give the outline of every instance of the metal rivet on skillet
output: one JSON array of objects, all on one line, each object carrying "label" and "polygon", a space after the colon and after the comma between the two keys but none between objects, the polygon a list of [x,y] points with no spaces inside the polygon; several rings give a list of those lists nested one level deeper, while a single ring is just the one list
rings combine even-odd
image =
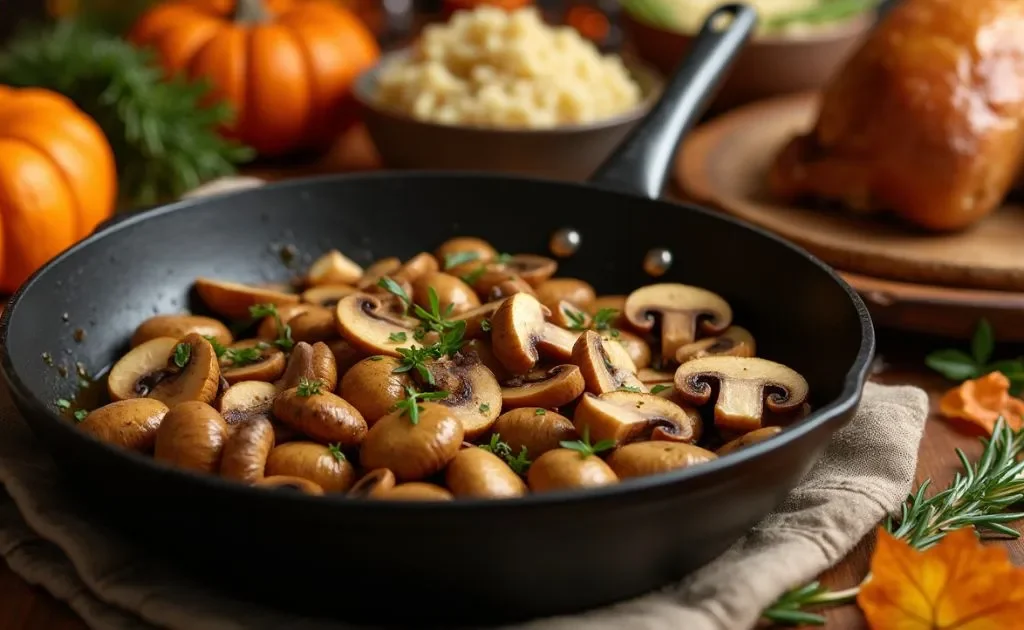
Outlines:
[{"label": "metal rivet on skillet", "polygon": [[567,227],[558,230],[552,234],[549,244],[549,248],[552,254],[558,257],[565,258],[569,257],[575,254],[579,248],[581,243],[581,236],[579,232],[572,228]]},{"label": "metal rivet on skillet", "polygon": [[650,275],[656,277],[660,276],[666,273],[673,263],[673,255],[668,249],[662,248],[655,248],[648,251],[644,258],[643,267],[645,272]]}]

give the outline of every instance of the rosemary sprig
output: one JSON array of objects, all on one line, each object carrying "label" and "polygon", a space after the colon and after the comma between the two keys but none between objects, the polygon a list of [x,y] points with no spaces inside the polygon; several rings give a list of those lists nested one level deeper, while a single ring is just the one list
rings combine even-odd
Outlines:
[{"label": "rosemary sprig", "polygon": [[[1024,430],[1014,431],[1000,417],[990,439],[982,439],[984,450],[977,463],[972,464],[961,449],[955,449],[963,468],[946,489],[929,498],[925,496],[931,481],[924,481],[917,491],[909,496],[898,519],[889,518],[884,526],[895,537],[905,541],[913,548],[923,550],[935,545],[950,532],[966,527],[973,527],[981,533],[992,533],[1018,539],[1020,533],[1004,524],[1024,518],[1024,512],[1006,512],[1008,508],[1024,499],[1024,463],[1016,460],[1024,451]],[[804,624],[823,625],[826,618],[808,610],[852,602],[860,591],[860,585],[840,591],[830,591],[815,582],[787,592],[762,614],[770,622],[786,625]]]}]

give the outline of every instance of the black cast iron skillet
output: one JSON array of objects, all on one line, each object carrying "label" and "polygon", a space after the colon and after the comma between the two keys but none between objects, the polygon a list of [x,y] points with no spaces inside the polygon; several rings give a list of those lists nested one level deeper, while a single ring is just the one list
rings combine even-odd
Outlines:
[{"label": "black cast iron skillet", "polygon": [[[287,182],[245,192],[162,207],[109,226],[59,256],[24,284],[4,313],[2,370],[18,407],[75,486],[75,497],[118,531],[222,589],[231,589],[252,599],[314,614],[378,622],[493,623],[577,611],[636,596],[674,581],[717,556],[778,503],[817,459],[831,436],[854,413],[875,344],[871,322],[862,302],[828,267],[801,250],[762,231],[701,208],[657,201],[680,134],[688,127],[755,22],[753,10],[730,5],[731,26],[721,32],[706,27],[692,55],[669,84],[664,99],[588,186],[486,175],[423,173],[342,175]],[[78,380],[44,364],[44,351],[65,365],[80,360],[92,372],[110,365],[123,352],[134,327],[150,315],[202,307],[189,296],[194,277],[205,275],[245,281],[280,281],[292,275],[273,248],[293,244],[306,260],[333,246],[365,263],[382,256],[409,257],[454,235],[479,235],[503,251],[544,253],[551,233],[570,224],[583,235],[580,252],[561,263],[560,275],[588,279],[604,294],[625,292],[653,281],[641,268],[645,252],[654,247],[669,247],[676,261],[662,281],[693,283],[721,293],[735,309],[736,320],[754,331],[762,355],[790,365],[808,377],[817,411],[774,439],[699,467],[594,490],[542,494],[509,501],[458,501],[448,504],[398,504],[274,492],[180,471],[95,441],[58,415],[54,400],[74,397]],[[87,333],[80,343],[73,340],[78,327]]]}]

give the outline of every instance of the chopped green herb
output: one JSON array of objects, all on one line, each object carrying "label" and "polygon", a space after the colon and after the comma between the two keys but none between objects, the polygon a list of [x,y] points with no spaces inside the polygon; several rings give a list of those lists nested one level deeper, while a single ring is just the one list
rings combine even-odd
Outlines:
[{"label": "chopped green herb", "polygon": [[328,447],[329,453],[339,462],[344,462],[348,460],[342,451],[341,452],[340,444],[329,444]]},{"label": "chopped green herb", "polygon": [[301,397],[307,398],[312,396],[321,394],[324,383],[318,379],[308,379],[304,377],[300,379],[297,389],[297,394]]},{"label": "chopped green herb", "polygon": [[487,332],[491,332],[491,321],[485,318],[481,322],[480,326],[482,331]]},{"label": "chopped green herb", "polygon": [[217,357],[220,358],[227,352],[228,348],[219,342],[214,336],[208,335],[204,335],[203,338],[207,340],[211,345]]},{"label": "chopped green herb", "polygon": [[574,441],[561,441],[560,444],[563,448],[578,451],[583,458],[596,455],[602,452],[610,450],[616,447],[616,441],[608,439],[602,440],[595,444],[590,444],[589,430],[589,426],[584,426],[581,439]]},{"label": "chopped green herb", "polygon": [[178,343],[175,347],[173,353],[173,363],[179,368],[185,368],[188,364],[191,357],[191,345],[186,343]]},{"label": "chopped green herb", "polygon": [[671,389],[672,385],[658,384],[651,388],[651,394],[657,394],[668,389]]},{"label": "chopped green herb", "polygon": [[643,391],[640,387],[634,386],[623,386],[617,389],[620,391],[623,391],[633,393],[643,393]]},{"label": "chopped green herb", "polygon": [[396,350],[399,354],[401,358],[400,365],[391,371],[397,374],[409,372],[414,369],[422,380],[431,385],[435,385],[435,379],[426,364],[431,360],[438,357],[432,348],[412,347],[414,348],[399,348]]},{"label": "chopped green herb", "polygon": [[247,348],[227,349],[222,358],[229,362],[232,367],[241,367],[259,361],[262,357],[262,350],[257,347],[249,347]]},{"label": "chopped green herb", "polygon": [[506,462],[513,471],[520,475],[524,474],[532,462],[528,459],[526,446],[521,447],[519,455],[513,456],[511,447],[505,442],[501,440],[500,435],[496,433],[492,435],[488,444],[479,445],[480,449],[490,452]]},{"label": "chopped green herb", "polygon": [[511,450],[508,444],[500,439],[500,434],[496,433],[491,436],[488,444],[479,445],[480,448],[504,459],[505,458],[511,455]]},{"label": "chopped green herb", "polygon": [[486,272],[487,268],[486,264],[479,265],[479,267],[465,275],[461,276],[461,279],[467,284],[471,286],[475,284],[482,276]]},{"label": "chopped green herb", "polygon": [[74,412],[74,417],[77,422],[81,422],[84,421],[88,414],[88,410],[80,409]]},{"label": "chopped green herb", "polygon": [[494,262],[502,265],[507,264],[513,260],[513,255],[506,253],[501,253],[495,258]]},{"label": "chopped green herb", "polygon": [[485,414],[489,412],[490,410],[490,405],[487,403],[482,403],[479,407],[479,411],[480,413]]},{"label": "chopped green herb", "polygon": [[528,457],[527,446],[522,446],[519,454],[514,457],[506,457],[506,462],[513,471],[520,475],[525,474],[532,462]]},{"label": "chopped green herb", "polygon": [[479,259],[479,255],[477,252],[469,251],[453,252],[452,254],[445,255],[444,269],[449,270],[453,268]]},{"label": "chopped green herb", "polygon": [[386,277],[383,277],[378,281],[377,286],[384,289],[399,298],[403,305],[403,313],[407,313],[411,305],[412,307],[412,300],[403,288],[396,282],[390,278]]},{"label": "chopped green herb", "polygon": [[619,314],[618,309],[606,308],[602,308],[597,311],[593,318],[592,325],[593,329],[597,331],[611,330],[615,330],[611,325],[617,318]]},{"label": "chopped green herb", "polygon": [[277,307],[271,303],[252,305],[249,310],[252,319],[261,319],[265,317],[272,317],[275,322],[278,335],[274,342],[276,345],[285,350],[290,350],[294,345],[291,328],[281,320]]},{"label": "chopped green herb", "polygon": [[55,401],[56,406],[61,409],[66,409],[70,408],[72,403],[66,399],[60,398]]},{"label": "chopped green herb", "polygon": [[546,414],[546,410],[543,408],[537,408],[535,411],[535,415],[538,416],[542,416]]},{"label": "chopped green herb", "polygon": [[563,312],[569,319],[571,323],[569,327],[570,330],[581,332],[587,330],[588,328],[587,316],[583,312],[577,311],[568,307],[563,307]]},{"label": "chopped green herb", "polygon": [[395,333],[391,333],[388,338],[388,343],[402,343],[407,341],[407,334],[404,332],[399,332]]},{"label": "chopped green herb", "polygon": [[384,356],[376,355],[374,356],[369,357],[369,360],[374,361],[379,361],[383,360]]},{"label": "chopped green herb", "polygon": [[396,410],[401,410],[403,415],[408,415],[411,424],[416,425],[419,421],[419,414],[424,410],[418,403],[421,401],[434,401],[446,399],[450,395],[448,391],[427,392],[420,392],[411,386],[406,386],[405,389],[407,397],[397,402],[394,406]]}]

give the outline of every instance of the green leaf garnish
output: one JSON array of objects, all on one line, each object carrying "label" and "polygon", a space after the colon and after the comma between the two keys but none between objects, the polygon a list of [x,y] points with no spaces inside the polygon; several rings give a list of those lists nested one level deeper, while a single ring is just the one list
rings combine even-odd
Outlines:
[{"label": "green leaf garnish", "polygon": [[569,327],[569,330],[581,332],[587,330],[588,328],[587,316],[581,311],[577,311],[568,307],[563,307],[563,312],[569,319],[571,323]]},{"label": "green leaf garnish", "polygon": [[407,341],[407,334],[404,332],[399,332],[395,333],[391,333],[388,338],[388,343],[403,343]]},{"label": "green leaf garnish", "polygon": [[307,398],[312,396],[321,394],[324,386],[324,383],[318,379],[308,379],[304,377],[301,378],[297,387],[297,393],[300,397]]},{"label": "green leaf garnish", "polygon": [[179,343],[174,347],[173,356],[173,362],[177,367],[182,369],[187,366],[191,357],[191,351],[192,353],[191,345],[186,343]]},{"label": "green leaf garnish", "polygon": [[406,398],[399,401],[395,404],[394,409],[403,411],[401,415],[408,415],[411,424],[416,425],[419,421],[419,414],[424,410],[418,403],[421,401],[436,401],[445,399],[450,395],[448,391],[426,392],[420,392],[411,386],[405,386]]},{"label": "green leaf garnish", "polygon": [[479,255],[477,252],[469,251],[453,252],[445,256],[444,268],[446,271],[458,266],[471,262],[473,262],[479,259]]},{"label": "green leaf garnish", "polygon": [[329,444],[328,449],[329,453],[339,462],[346,462],[347,460],[346,455],[342,452],[340,444]]},{"label": "green leaf garnish", "polygon": [[643,391],[640,387],[634,386],[622,386],[618,388],[618,391],[623,391],[633,393],[643,393]]},{"label": "green leaf garnish", "polygon": [[657,394],[668,389],[671,389],[672,385],[658,384],[651,388],[651,394]]},{"label": "green leaf garnish", "polygon": [[222,344],[213,336],[208,335],[204,335],[203,338],[207,340],[211,345],[214,351],[216,356],[220,358],[227,352],[228,348]]},{"label": "green leaf garnish", "polygon": [[482,403],[479,407],[479,412],[483,414],[489,413],[490,409],[490,405],[487,403]]},{"label": "green leaf garnish", "polygon": [[486,332],[490,332],[492,327],[490,319],[486,319],[481,320],[480,326],[482,331]]},{"label": "green leaf garnish", "polygon": [[290,350],[294,345],[290,326],[283,322],[276,306],[271,303],[252,305],[249,310],[250,316],[253,320],[260,319],[267,317],[272,317],[275,321],[277,333],[277,337],[274,342],[277,346],[285,350]]},{"label": "green leaf garnish", "polygon": [[72,404],[69,400],[60,398],[55,401],[56,406],[61,409],[69,409]]},{"label": "green leaf garnish", "polygon": [[930,368],[957,383],[970,379],[974,379],[996,371],[1005,375],[1011,382],[1011,392],[1018,395],[1024,388],[1024,358],[1008,359],[991,361],[995,349],[994,332],[990,324],[985,320],[980,320],[972,338],[970,353],[957,349],[944,349],[931,352],[925,359],[925,364]]},{"label": "green leaf garnish", "polygon": [[542,416],[546,414],[546,409],[542,408],[537,408],[534,412],[536,416]]},{"label": "green leaf garnish", "polygon": [[584,426],[580,440],[572,441],[560,441],[561,447],[579,452],[581,457],[586,458],[615,448],[617,444],[615,440],[606,439],[602,440],[595,444],[590,444],[589,431],[589,426]]},{"label": "green leaf garnish", "polygon": [[85,420],[89,412],[83,409],[79,409],[74,412],[74,417],[77,422],[81,422]]},{"label": "green leaf garnish", "polygon": [[384,289],[399,298],[403,305],[403,314],[407,314],[409,309],[412,305],[412,300],[403,288],[396,282],[390,278],[386,277],[383,277],[378,280],[377,286]]}]

